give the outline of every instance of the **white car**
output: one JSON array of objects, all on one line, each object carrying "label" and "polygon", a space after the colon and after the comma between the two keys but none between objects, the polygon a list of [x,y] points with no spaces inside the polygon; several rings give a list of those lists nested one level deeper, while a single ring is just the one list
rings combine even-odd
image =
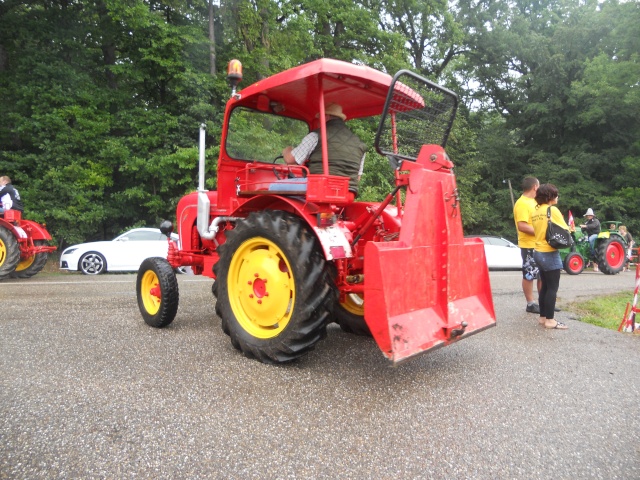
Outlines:
[{"label": "white car", "polygon": [[[72,271],[79,271],[88,275],[97,275],[105,272],[126,271],[137,271],[144,260],[150,257],[158,257],[167,258],[168,244],[167,238],[159,229],[149,228],[135,228],[117,237],[111,241],[102,241],[86,243],[71,246],[65,249],[60,258],[60,269]],[[178,242],[178,234],[171,233],[171,239]]]},{"label": "white car", "polygon": [[488,268],[495,270],[522,270],[522,260],[521,251],[519,247],[508,240],[498,236],[480,235],[475,236],[483,241]]}]

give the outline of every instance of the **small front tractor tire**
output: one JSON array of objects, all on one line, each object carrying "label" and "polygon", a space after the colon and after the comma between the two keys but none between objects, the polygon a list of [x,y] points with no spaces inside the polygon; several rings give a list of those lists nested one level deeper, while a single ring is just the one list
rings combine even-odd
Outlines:
[{"label": "small front tractor tire", "polygon": [[[35,254],[25,259],[20,261],[16,267],[15,271],[10,274],[11,277],[16,278],[29,278],[40,272],[46,264],[48,257],[48,252]],[[41,246],[46,245],[47,242],[43,240],[38,240],[34,241],[34,246]]]},{"label": "small front tractor tire", "polygon": [[346,295],[344,302],[336,302],[334,309],[334,314],[335,320],[343,331],[354,334],[364,336],[372,336],[371,332],[364,319],[364,299],[362,295],[353,293]]},{"label": "small front tractor tire", "polygon": [[0,226],[0,279],[7,277],[14,272],[20,261],[20,251],[18,241],[12,232],[6,228]]},{"label": "small front tractor tire", "polygon": [[581,254],[577,252],[571,252],[565,257],[564,262],[564,269],[568,274],[573,275],[577,275],[581,273],[584,269],[585,265],[585,261]]},{"label": "small front tractor tire", "polygon": [[136,284],[137,302],[145,323],[156,328],[162,328],[172,323],[177,312],[179,301],[179,295],[178,284],[175,272],[166,259],[158,257],[144,259],[138,271]]},{"label": "small front tractor tire", "polygon": [[216,312],[221,319],[223,332],[229,335],[233,346],[249,358],[256,359],[264,363],[282,363],[291,361],[309,352],[325,336],[331,306],[335,300],[335,292],[326,260],[314,234],[304,221],[294,215],[280,211],[266,210],[252,213],[244,220],[238,221],[235,228],[227,232],[225,243],[218,247],[219,259],[214,268],[216,280],[213,286],[213,294],[217,297]]},{"label": "small front tractor tire", "polygon": [[617,274],[623,270],[626,260],[626,251],[624,243],[620,239],[615,236],[604,239],[602,239],[597,247],[597,259],[599,270],[605,274],[610,275]]}]

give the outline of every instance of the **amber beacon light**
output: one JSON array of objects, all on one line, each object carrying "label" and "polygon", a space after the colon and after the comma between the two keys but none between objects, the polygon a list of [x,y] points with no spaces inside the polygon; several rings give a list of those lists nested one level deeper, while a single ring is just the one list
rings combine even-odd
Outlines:
[{"label": "amber beacon light", "polygon": [[242,65],[240,61],[236,59],[234,59],[229,62],[227,72],[227,79],[232,88],[232,96],[236,94],[236,88],[242,79]]}]

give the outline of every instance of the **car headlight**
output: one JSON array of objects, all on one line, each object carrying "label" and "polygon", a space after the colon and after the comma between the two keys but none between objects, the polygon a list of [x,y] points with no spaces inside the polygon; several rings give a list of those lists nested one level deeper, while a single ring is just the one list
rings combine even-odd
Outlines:
[{"label": "car headlight", "polygon": [[64,255],[70,254],[72,253],[78,249],[79,248],[68,248],[61,254]]}]

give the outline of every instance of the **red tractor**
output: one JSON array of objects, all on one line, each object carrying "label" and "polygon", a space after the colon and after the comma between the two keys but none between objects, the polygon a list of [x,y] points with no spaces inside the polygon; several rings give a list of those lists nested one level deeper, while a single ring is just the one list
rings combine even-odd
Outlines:
[{"label": "red tractor", "polygon": [[[215,279],[216,312],[233,346],[246,356],[269,364],[291,361],[310,351],[325,336],[328,323],[337,322],[344,331],[372,336],[386,357],[395,364],[433,348],[443,346],[495,325],[495,316],[482,240],[463,238],[460,201],[452,164],[444,149],[457,108],[457,95],[411,72],[401,71],[393,77],[370,68],[324,58],[266,78],[236,93],[235,87],[241,76],[238,61],[231,61],[228,75],[234,91],[226,106],[218,163],[218,191],[204,189],[204,131],[201,127],[199,189],[179,200],[176,217],[181,246],[171,242],[167,259],[151,258],[144,261],[137,275],[137,300],[145,323],[158,328],[171,324],[177,312],[179,293],[174,268],[189,265],[195,273]],[[329,175],[324,105],[340,104],[348,120],[378,121],[375,150],[389,159],[396,185],[381,203],[354,201],[347,177]],[[283,147],[295,144],[312,129],[320,129],[323,174],[310,174],[306,167],[279,163]],[[174,227],[165,221],[160,228],[168,235]]]},{"label": "red tractor", "polygon": [[50,252],[55,251],[56,247],[47,245],[52,238],[45,227],[33,221],[22,219],[21,211],[13,210],[5,210],[4,215],[0,217],[0,280],[8,277],[19,278],[29,278],[40,272],[45,265]]}]

